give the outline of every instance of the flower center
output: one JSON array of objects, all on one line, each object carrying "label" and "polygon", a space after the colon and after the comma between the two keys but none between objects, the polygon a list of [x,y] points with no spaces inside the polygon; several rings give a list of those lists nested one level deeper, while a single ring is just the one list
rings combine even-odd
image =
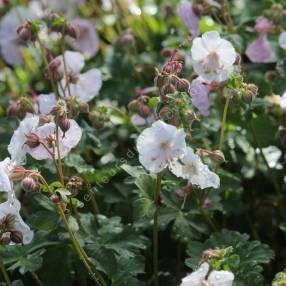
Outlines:
[{"label": "flower center", "polygon": [[211,52],[204,61],[203,66],[204,72],[207,73],[213,73],[217,71],[220,67],[219,58],[218,54],[215,52]]},{"label": "flower center", "polygon": [[169,148],[170,146],[169,142],[161,142],[160,145],[160,149],[165,150]]},{"label": "flower center", "polygon": [[197,175],[198,173],[198,171],[195,165],[193,164],[189,164],[185,167],[187,167],[187,172],[193,175]]}]

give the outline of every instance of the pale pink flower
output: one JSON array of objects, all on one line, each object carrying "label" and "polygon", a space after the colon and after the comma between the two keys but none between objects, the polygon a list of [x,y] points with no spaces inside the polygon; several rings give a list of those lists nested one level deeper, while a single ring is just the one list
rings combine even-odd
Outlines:
[{"label": "pale pink flower", "polygon": [[273,31],[274,26],[273,22],[262,16],[256,19],[255,27],[254,28],[257,33],[262,34],[268,34],[272,29]]},{"label": "pale pink flower", "polygon": [[211,102],[209,94],[210,92],[209,86],[200,78],[196,78],[196,79],[192,81],[190,88],[190,94],[192,98],[192,103],[199,111],[202,115],[207,116],[208,116],[210,112]]},{"label": "pale pink flower", "polygon": [[88,57],[92,57],[98,52],[99,48],[99,38],[97,33],[95,24],[91,21],[84,19],[76,19],[71,21],[72,24],[76,26],[79,31],[79,35],[77,39],[74,39],[70,41],[71,46],[76,50],[80,52]]},{"label": "pale pink flower", "polygon": [[184,24],[191,34],[195,37],[199,35],[199,16],[195,14],[193,10],[192,3],[188,1],[184,0],[180,3],[178,10],[178,14]]},{"label": "pale pink flower", "polygon": [[38,109],[39,113],[45,115],[43,114],[48,114],[55,106],[57,101],[55,95],[52,93],[48,94],[41,94],[37,97]]},{"label": "pale pink flower", "polygon": [[247,47],[246,54],[248,58],[249,58],[251,62],[258,63],[268,63],[272,61],[273,54],[272,53],[272,48],[270,43],[268,40],[267,35],[263,34],[262,34]]}]

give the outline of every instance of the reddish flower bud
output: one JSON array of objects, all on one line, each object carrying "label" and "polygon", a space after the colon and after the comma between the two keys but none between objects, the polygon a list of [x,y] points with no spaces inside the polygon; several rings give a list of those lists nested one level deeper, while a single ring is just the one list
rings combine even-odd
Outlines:
[{"label": "reddish flower bud", "polygon": [[11,241],[17,244],[19,244],[23,242],[23,236],[22,232],[15,230],[16,231],[11,231],[10,236]]},{"label": "reddish flower bud", "polygon": [[27,144],[27,146],[31,148],[35,148],[39,146],[40,144],[40,139],[38,135],[34,133],[30,133],[26,135],[25,134],[26,138],[25,144]]},{"label": "reddish flower bud", "polygon": [[138,111],[139,108],[141,104],[140,103],[138,100],[132,100],[128,105],[129,110],[134,111]]},{"label": "reddish flower bud", "polygon": [[146,118],[150,115],[151,111],[151,108],[149,106],[145,105],[141,105],[138,111],[140,115],[141,116],[145,118]]},{"label": "reddish flower bud", "polygon": [[167,48],[163,48],[161,51],[162,56],[168,58],[172,55],[172,51],[171,50]]},{"label": "reddish flower bud", "polygon": [[162,89],[162,93],[165,95],[170,94],[172,94],[176,92],[176,89],[174,85],[170,83],[165,85],[164,85]]},{"label": "reddish flower bud", "polygon": [[25,177],[21,182],[21,187],[26,191],[37,192],[39,188],[37,182],[31,177]]},{"label": "reddish flower bud", "polygon": [[31,35],[30,36],[30,32],[29,29],[28,29],[26,24],[22,24],[24,25],[19,26],[17,30],[17,32],[19,36],[20,39],[25,42],[29,40]]},{"label": "reddish flower bud", "polygon": [[203,5],[199,4],[195,4],[195,2],[192,6],[192,9],[195,15],[200,16],[204,13],[204,9]]},{"label": "reddish flower bud", "polygon": [[64,133],[70,129],[70,120],[66,117],[68,116],[65,116],[61,118],[59,122],[59,126],[60,128]]},{"label": "reddish flower bud", "polygon": [[74,39],[78,39],[80,34],[79,28],[75,25],[70,23],[69,25],[68,23],[67,30],[67,34]]},{"label": "reddish flower bud", "polygon": [[56,194],[52,194],[50,198],[50,199],[54,204],[58,204],[60,201],[60,197]]},{"label": "reddish flower bud", "polygon": [[10,171],[10,175],[9,176],[12,181],[17,181],[21,180],[25,177],[26,171],[26,169],[24,167],[20,166],[16,166]]},{"label": "reddish flower bud", "polygon": [[186,79],[180,79],[177,84],[177,87],[178,91],[183,92],[184,92],[188,93],[190,88],[190,82]]}]

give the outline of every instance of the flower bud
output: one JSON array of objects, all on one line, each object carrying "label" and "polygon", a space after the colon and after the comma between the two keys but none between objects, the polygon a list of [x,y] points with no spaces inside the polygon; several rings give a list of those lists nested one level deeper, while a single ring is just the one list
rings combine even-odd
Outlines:
[{"label": "flower bud", "polygon": [[194,3],[192,5],[192,9],[194,13],[196,16],[200,16],[204,13],[204,9],[203,5]]},{"label": "flower bud", "polygon": [[139,108],[138,112],[140,116],[144,117],[142,118],[146,118],[150,115],[151,111],[151,108],[149,106],[145,105],[142,104]]},{"label": "flower bud", "polygon": [[31,177],[25,177],[21,182],[21,186],[25,191],[30,192],[37,192],[39,189],[37,182]]},{"label": "flower bud", "polygon": [[19,37],[22,41],[27,42],[30,38],[30,34],[29,29],[28,29],[26,24],[22,24],[24,25],[19,26],[17,30],[17,33]]},{"label": "flower bud", "polygon": [[26,170],[23,166],[15,166],[10,172],[9,178],[13,181],[17,181],[22,180],[25,176],[27,171]]},{"label": "flower bud", "polygon": [[76,196],[79,189],[82,187],[83,183],[81,178],[77,176],[73,176],[68,182],[66,186],[68,190],[69,190],[72,195],[72,196]]},{"label": "flower bud", "polygon": [[258,92],[258,87],[254,84],[248,84],[246,87],[243,97],[244,101],[247,103],[251,103],[256,96]]},{"label": "flower bud", "polygon": [[67,29],[67,33],[70,37],[74,39],[78,39],[80,34],[80,32],[79,28],[75,25],[70,23],[69,25],[68,23]]},{"label": "flower bud", "polygon": [[166,79],[166,77],[164,75],[160,74],[159,74],[155,77],[154,81],[154,85],[160,89],[162,88],[165,83]]},{"label": "flower bud", "polygon": [[138,100],[132,100],[128,105],[128,109],[132,111],[138,111],[139,108],[141,104],[140,103]]},{"label": "flower bud", "polygon": [[55,204],[58,204],[60,202],[60,198],[57,194],[53,194],[50,196],[50,200]]},{"label": "flower bud", "polygon": [[178,91],[183,92],[184,92],[188,93],[190,89],[190,82],[186,79],[180,79],[178,83],[177,82],[177,87]]},{"label": "flower bud", "polygon": [[59,126],[61,130],[65,133],[66,132],[70,129],[70,120],[66,117],[68,116],[63,116],[60,120],[59,122]]},{"label": "flower bud", "polygon": [[162,89],[162,93],[165,95],[170,94],[172,94],[176,92],[176,89],[174,85],[170,83],[169,83],[165,85],[164,85]]},{"label": "flower bud", "polygon": [[127,47],[132,46],[134,45],[135,41],[134,36],[131,30],[127,30],[121,37],[121,39],[120,39],[122,44]]},{"label": "flower bud", "polygon": [[60,80],[63,78],[64,74],[59,72],[59,68],[61,65],[61,61],[59,59],[55,59],[51,61],[49,65],[50,72],[53,79]]},{"label": "flower bud", "polygon": [[11,231],[10,233],[10,237],[11,241],[17,244],[19,244],[23,242],[23,235],[21,231],[14,230],[16,231]]},{"label": "flower bud", "polygon": [[16,219],[15,215],[11,214],[7,214],[5,217],[0,220],[0,227],[1,231],[6,232],[10,231],[14,226],[15,221]]},{"label": "flower bud", "polygon": [[43,126],[45,124],[49,123],[53,121],[53,117],[50,115],[41,115],[39,118],[39,126]]},{"label": "flower bud", "polygon": [[172,51],[171,50],[167,48],[163,48],[161,51],[161,55],[164,57],[168,58],[172,55]]},{"label": "flower bud", "polygon": [[210,158],[215,161],[219,163],[225,162],[225,160],[226,162],[225,157],[222,151],[218,150],[213,150],[215,151],[209,151],[209,153],[208,153]]},{"label": "flower bud", "polygon": [[25,144],[29,147],[33,149],[39,146],[41,142],[40,143],[40,139],[38,135],[34,133],[30,133],[26,135],[25,134],[26,138]]},{"label": "flower bud", "polygon": [[12,104],[11,102],[7,109],[7,116],[12,117],[17,117],[18,111],[17,104],[16,102],[12,102]]}]

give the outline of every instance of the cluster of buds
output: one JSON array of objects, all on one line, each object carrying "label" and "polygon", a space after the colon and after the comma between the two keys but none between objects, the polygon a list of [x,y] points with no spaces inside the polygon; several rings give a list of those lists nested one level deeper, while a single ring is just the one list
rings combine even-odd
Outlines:
[{"label": "cluster of buds", "polygon": [[66,186],[67,190],[69,190],[72,196],[76,196],[78,192],[82,187],[83,186],[83,182],[81,178],[77,176],[72,176],[74,177],[71,177]]},{"label": "cluster of buds", "polygon": [[203,253],[202,260],[202,262],[206,262],[210,264],[211,264],[216,261],[223,260],[227,257],[231,255],[233,252],[233,247],[231,246],[224,248],[218,248],[205,250]]},{"label": "cluster of buds", "polygon": [[11,117],[16,117],[20,119],[23,119],[26,115],[28,113],[34,113],[34,104],[30,97],[24,97],[24,96],[15,100],[11,100],[11,101],[7,109],[7,115]]},{"label": "cluster of buds", "polygon": [[16,166],[15,166],[11,169],[9,177],[11,181],[20,181],[22,189],[28,192],[39,192],[40,188],[39,184],[38,179],[39,174],[37,170],[28,170],[23,167],[23,166],[18,165]]},{"label": "cluster of buds", "polygon": [[256,97],[258,93],[258,87],[254,84],[246,84],[245,86],[245,90],[243,96],[244,101],[247,103],[251,103]]},{"label": "cluster of buds", "polygon": [[38,34],[40,30],[40,22],[36,20],[30,20],[32,21],[27,21],[21,25],[17,28],[17,32],[20,39],[25,42],[31,41],[33,42],[37,40]]},{"label": "cluster of buds", "polygon": [[79,36],[79,30],[77,26],[71,23],[69,23],[65,17],[61,15],[56,14],[52,14],[50,17],[50,26],[51,30],[55,32],[62,33],[63,35],[67,35],[74,39],[77,39]]},{"label": "cluster of buds", "polygon": [[94,110],[88,113],[89,120],[90,120],[94,128],[99,129],[103,128],[106,122],[110,121],[107,108],[100,106],[102,107],[98,107]]},{"label": "cluster of buds", "polygon": [[11,242],[18,244],[22,243],[23,241],[23,235],[21,231],[17,230],[15,230],[14,226],[16,219],[15,215],[11,214],[8,214],[0,220],[0,245],[7,245]]},{"label": "cluster of buds", "polygon": [[52,110],[50,113],[51,113],[51,115],[55,116],[56,120],[57,121],[60,128],[64,134],[70,129],[70,121],[67,115],[67,111],[66,104],[63,100],[58,100],[56,105]]},{"label": "cluster of buds", "polygon": [[146,118],[151,114],[152,110],[149,105],[149,96],[145,95],[141,95],[136,99],[131,101],[128,106],[129,110],[139,114],[141,117]]},{"label": "cluster of buds", "polygon": [[286,18],[286,11],[283,6],[283,5],[279,3],[274,3],[270,9],[265,11],[264,14],[267,18],[268,18],[276,25],[280,25]]},{"label": "cluster of buds", "polygon": [[155,86],[159,89],[162,103],[167,103],[168,101],[167,95],[169,94],[173,94],[176,92],[184,92],[189,93],[190,85],[189,81],[187,79],[181,78],[177,75],[182,71],[182,64],[178,59],[177,61],[176,56],[177,50],[175,49],[167,63],[164,65],[161,71],[157,70],[156,72],[157,74],[154,81],[155,82]]},{"label": "cluster of buds", "polygon": [[69,112],[69,117],[72,118],[76,116],[80,113],[88,113],[89,111],[89,107],[88,103],[80,101],[77,96],[70,96],[65,99],[66,107],[66,108]]}]

